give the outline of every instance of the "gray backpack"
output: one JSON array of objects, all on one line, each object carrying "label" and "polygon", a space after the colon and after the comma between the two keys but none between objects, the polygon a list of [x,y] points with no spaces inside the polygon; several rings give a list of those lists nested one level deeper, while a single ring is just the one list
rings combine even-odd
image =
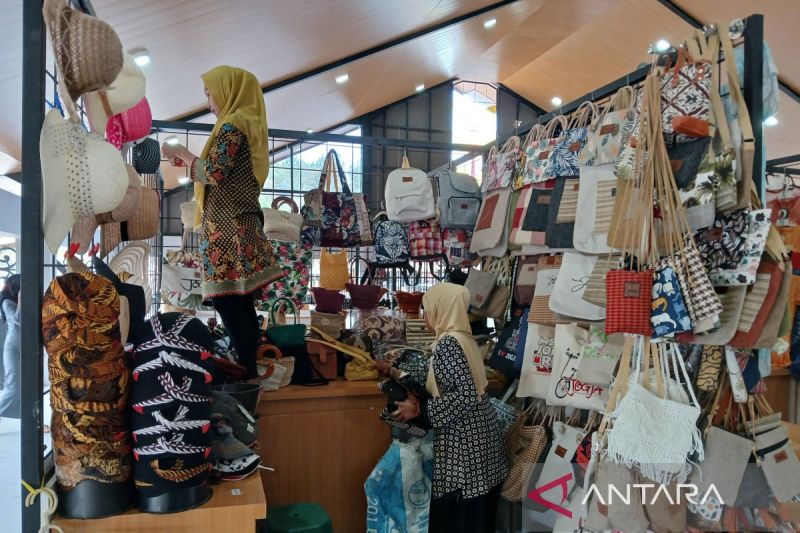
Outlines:
[{"label": "gray backpack", "polygon": [[439,196],[438,205],[440,216],[439,224],[443,228],[453,228],[474,229],[480,209],[481,201],[480,187],[475,178],[467,174],[459,173],[448,170],[443,170],[438,175]]}]

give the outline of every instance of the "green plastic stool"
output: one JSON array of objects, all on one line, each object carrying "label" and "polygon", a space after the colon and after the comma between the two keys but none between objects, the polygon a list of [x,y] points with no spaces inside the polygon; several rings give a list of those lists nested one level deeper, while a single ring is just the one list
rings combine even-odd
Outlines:
[{"label": "green plastic stool", "polygon": [[283,506],[269,507],[266,524],[268,533],[333,533],[332,523],[330,518],[321,505],[314,503],[302,502]]}]

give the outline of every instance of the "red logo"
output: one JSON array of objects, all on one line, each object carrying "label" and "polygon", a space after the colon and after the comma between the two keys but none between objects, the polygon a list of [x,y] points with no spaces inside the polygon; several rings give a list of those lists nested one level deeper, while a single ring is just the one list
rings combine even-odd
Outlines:
[{"label": "red logo", "polygon": [[[528,498],[545,507],[561,514],[568,518],[572,519],[572,512],[560,505],[566,501],[568,494],[568,487],[567,483],[573,479],[573,473],[569,473],[545,485],[539,487],[528,493]],[[561,486],[561,498],[558,504],[551,501],[546,500],[542,498],[542,494],[554,488]]]}]

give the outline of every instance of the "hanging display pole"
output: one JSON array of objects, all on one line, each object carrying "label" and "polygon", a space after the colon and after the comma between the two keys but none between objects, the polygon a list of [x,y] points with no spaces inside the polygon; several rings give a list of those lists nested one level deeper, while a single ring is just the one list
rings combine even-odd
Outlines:
[{"label": "hanging display pole", "polygon": [[[46,57],[45,52],[45,32],[42,13],[43,0],[26,0],[23,4],[23,51],[22,152],[21,213],[20,247],[18,270],[21,274],[20,308],[21,344],[20,378],[21,412],[21,479],[37,488],[44,479],[43,447],[43,357],[40,333],[42,295],[44,279],[42,266],[44,262],[41,225],[42,215],[42,181],[39,150],[39,136],[44,117]],[[39,530],[40,516],[40,501],[27,508],[24,503],[27,491],[20,483],[22,527],[23,533],[34,533]],[[9,483],[19,483],[19,479],[10,479]]]},{"label": "hanging display pole", "polygon": [[764,17],[760,14],[755,14],[745,18],[744,41],[744,79],[743,94],[750,116],[754,136],[753,181],[760,198],[765,201],[763,126],[764,118],[763,113]]}]

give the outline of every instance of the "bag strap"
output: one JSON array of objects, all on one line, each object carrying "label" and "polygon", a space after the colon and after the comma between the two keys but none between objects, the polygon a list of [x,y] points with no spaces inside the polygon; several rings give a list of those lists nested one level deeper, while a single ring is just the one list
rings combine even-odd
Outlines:
[{"label": "bag strap", "polygon": [[358,284],[358,278],[354,274],[355,270],[353,267],[362,261],[366,264],[368,271],[370,267],[369,262],[363,257],[359,256],[355,256],[351,258],[349,272],[352,283]]},{"label": "bag strap", "polygon": [[[319,189],[330,192],[331,175],[334,173],[338,174],[338,182],[341,186],[341,192],[350,195],[352,194],[347,183],[342,165],[335,150],[331,148],[326,157],[326,165],[320,180]],[[339,186],[338,186],[335,178],[333,179],[335,190],[335,192],[339,192]]]},{"label": "bag strap", "polygon": [[384,210],[385,211],[380,211],[372,218],[373,222],[378,221],[378,219],[382,217],[387,220],[388,220],[388,215],[386,211]]},{"label": "bag strap", "polygon": [[566,130],[568,126],[567,118],[563,115],[558,115],[550,120],[545,127],[544,137],[547,139],[551,139],[555,138],[555,132],[557,127],[560,125],[562,132]]},{"label": "bag strap", "polygon": [[520,143],[520,138],[516,135],[510,137],[504,144],[500,152],[504,154],[508,153],[516,149],[519,149]]},{"label": "bag strap", "polygon": [[544,126],[540,124],[535,124],[529,131],[525,138],[523,143],[523,147],[526,148],[530,146],[535,142],[540,141],[545,130]]},{"label": "bag strap", "polygon": [[294,324],[298,324],[298,315],[299,313],[295,304],[290,298],[282,297],[275,300],[270,307],[269,313],[270,315],[270,321],[273,326],[278,325],[276,319],[275,314],[277,305],[282,301],[286,301],[293,311],[294,320]]},{"label": "bag strap", "polygon": [[284,205],[289,205],[291,208],[291,212],[296,214],[299,213],[299,209],[295,201],[291,198],[287,196],[276,196],[271,205],[272,209],[278,210]]},{"label": "bag strap", "polygon": [[320,343],[335,349],[362,361],[365,362],[373,362],[373,361],[368,352],[362,350],[353,346],[342,343],[315,326],[310,326],[311,331],[321,336],[321,339],[311,339],[311,341]]},{"label": "bag strap", "polygon": [[612,384],[604,415],[597,432],[598,436],[602,437],[604,434],[613,412],[616,408],[618,401],[625,395],[627,391],[631,360],[633,349],[634,337],[626,334],[622,353],[619,364],[616,378]]}]

